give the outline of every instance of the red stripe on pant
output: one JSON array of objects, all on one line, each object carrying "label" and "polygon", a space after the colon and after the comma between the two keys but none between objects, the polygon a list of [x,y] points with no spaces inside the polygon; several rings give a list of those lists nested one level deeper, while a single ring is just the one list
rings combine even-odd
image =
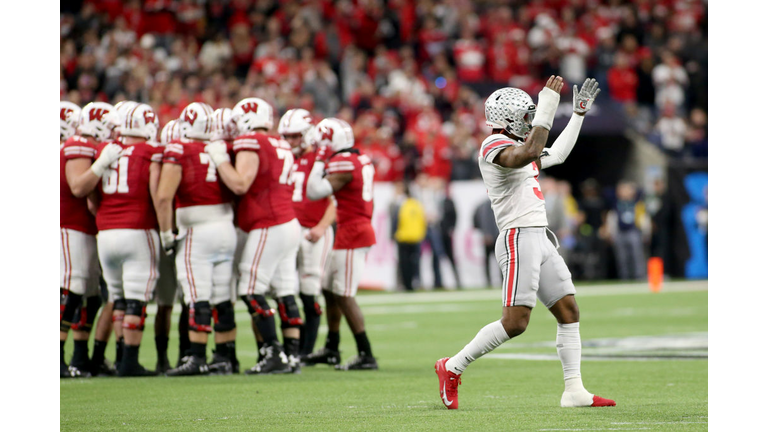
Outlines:
[{"label": "red stripe on pant", "polygon": [[518,265],[517,258],[517,252],[515,247],[516,243],[517,229],[510,229],[506,240],[509,253],[509,263],[507,271],[507,277],[506,296],[504,306],[512,306],[513,300],[517,282],[517,275],[516,273]]},{"label": "red stripe on pant", "polygon": [[258,267],[263,250],[265,245],[268,232],[268,228],[264,228],[258,244],[257,249],[254,255],[254,259],[252,263],[251,272],[249,282],[248,294],[251,295],[255,292],[255,286],[257,279]]},{"label": "red stripe on pant", "polygon": [[149,230],[145,231],[147,238],[148,244],[150,252],[150,268],[149,277],[146,290],[145,291],[145,301],[150,301],[152,296],[152,283],[156,276],[155,264],[156,262],[155,252],[154,241]]},{"label": "red stripe on pant", "polygon": [[63,288],[69,291],[71,283],[71,275],[72,271],[71,260],[69,244],[69,238],[68,231],[65,229],[61,230],[62,242],[64,252],[65,270],[65,285]]},{"label": "red stripe on pant", "polygon": [[191,303],[195,303],[197,296],[196,291],[196,287],[193,274],[191,262],[192,235],[193,229],[189,227],[187,234],[187,240],[185,244],[185,268],[186,270],[188,283],[190,287],[190,291]]},{"label": "red stripe on pant", "polygon": [[351,296],[352,272],[353,263],[352,254],[353,251],[351,249],[347,251],[345,274],[345,296]]}]

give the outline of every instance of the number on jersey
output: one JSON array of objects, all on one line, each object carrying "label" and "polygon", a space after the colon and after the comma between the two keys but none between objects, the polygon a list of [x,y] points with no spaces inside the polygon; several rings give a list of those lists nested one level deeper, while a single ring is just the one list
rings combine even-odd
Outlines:
[{"label": "number on jersey", "polygon": [[539,170],[537,164],[534,162],[532,163],[535,175],[534,178],[536,180],[537,184],[533,189],[534,193],[539,199],[544,200],[544,197],[539,185],[538,186],[538,182]]},{"label": "number on jersey", "polygon": [[104,194],[124,193],[128,193],[129,189],[127,181],[128,177],[128,169],[129,157],[120,157],[117,161],[112,163],[109,168],[102,177],[102,189]]},{"label": "number on jersey", "polygon": [[204,165],[207,165],[206,182],[217,182],[217,172],[215,164],[213,164],[209,154],[205,153],[199,153],[200,163]]},{"label": "number on jersey", "polygon": [[373,198],[373,184],[375,172],[373,165],[367,164],[362,166],[362,176],[363,180],[362,197],[365,202],[370,202]]},{"label": "number on jersey", "polygon": [[296,170],[294,170],[291,175],[294,186],[294,191],[292,197],[292,202],[301,202],[303,199],[303,188],[306,177],[306,173]]}]

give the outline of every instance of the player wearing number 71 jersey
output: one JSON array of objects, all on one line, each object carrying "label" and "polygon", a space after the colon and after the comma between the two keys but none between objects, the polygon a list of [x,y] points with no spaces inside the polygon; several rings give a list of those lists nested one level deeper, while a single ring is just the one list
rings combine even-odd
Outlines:
[{"label": "player wearing number 71 jersey", "polygon": [[246,374],[288,373],[291,369],[282,345],[278,342],[273,312],[265,296],[272,287],[280,305],[285,345],[289,355],[298,356],[300,328],[303,322],[296,303],[296,256],[300,240],[300,226],[295,216],[292,199],[293,189],[290,180],[294,160],[289,143],[268,132],[273,128],[272,107],[260,98],[245,98],[232,109],[232,118],[236,123],[239,135],[234,141],[235,162],[231,164],[225,142],[214,142],[205,147],[217,167],[218,174],[226,186],[241,198],[238,205],[237,224],[248,235],[239,266],[238,294],[245,303],[263,339],[265,356]]},{"label": "player wearing number 71 jersey", "polygon": [[581,347],[579,328],[579,310],[574,297],[575,291],[568,268],[556,249],[557,240],[548,229],[543,196],[538,185],[538,170],[562,163],[569,154],[577,139],[584,117],[599,92],[596,80],[588,79],[579,91],[574,85],[574,115],[551,148],[544,149],[559,101],[563,78],[552,76],[539,94],[537,107],[526,92],[516,88],[502,88],[491,94],[485,102],[485,113],[488,126],[493,127],[493,134],[482,143],[479,155],[479,164],[500,232],[496,245],[496,256],[503,273],[503,300],[502,318],[486,326],[455,356],[438,360],[435,365],[442,401],[448,409],[458,409],[457,385],[461,382],[461,375],[470,363],[510,339],[523,333],[527,327],[532,309],[538,298],[557,319],[557,350],[564,372],[565,390],[561,398],[561,407],[615,406],[615,402],[589,393],[583,386],[580,373]]},{"label": "player wearing number 71 jersey", "polygon": [[338,357],[338,351],[340,314],[333,309],[340,309],[345,317],[356,340],[358,355],[343,365],[335,365],[338,370],[376,370],[378,366],[365,331],[363,314],[354,298],[364,269],[367,252],[376,241],[371,221],[373,208],[373,180],[375,172],[371,159],[354,148],[354,139],[350,125],[345,121],[335,118],[326,118],[315,127],[315,141],[320,148],[308,180],[307,195],[311,200],[318,200],[333,194],[337,202],[337,222],[338,228],[333,250],[331,266],[331,286],[333,303],[327,302],[327,312],[329,332],[325,348],[304,358],[305,364],[326,363],[332,364]]},{"label": "player wearing number 71 jersey", "polygon": [[[167,371],[165,375],[174,376],[207,374],[211,368],[226,374],[233,372],[230,352],[236,336],[234,312],[230,297],[229,285],[232,274],[232,262],[235,246],[235,230],[233,224],[232,194],[218,178],[216,169],[205,149],[213,131],[213,109],[206,104],[197,102],[189,105],[183,110],[179,119],[181,140],[166,144],[156,203],[161,242],[165,253],[171,255],[176,247],[177,278],[183,289],[184,301],[189,307],[189,329],[190,349],[179,367]],[[213,363],[209,366],[206,361],[206,348],[209,332],[216,330],[215,340],[217,345]],[[179,231],[178,239],[174,237],[172,220],[174,197],[176,205],[176,221]]]}]

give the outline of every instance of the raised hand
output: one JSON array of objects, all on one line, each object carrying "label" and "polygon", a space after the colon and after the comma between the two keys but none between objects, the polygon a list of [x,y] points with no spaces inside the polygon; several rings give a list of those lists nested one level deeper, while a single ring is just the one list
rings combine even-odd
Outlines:
[{"label": "raised hand", "polygon": [[587,78],[582,86],[580,91],[576,85],[574,85],[573,90],[574,99],[573,100],[573,107],[574,113],[583,116],[589,111],[596,97],[600,92],[597,81],[592,78]]}]

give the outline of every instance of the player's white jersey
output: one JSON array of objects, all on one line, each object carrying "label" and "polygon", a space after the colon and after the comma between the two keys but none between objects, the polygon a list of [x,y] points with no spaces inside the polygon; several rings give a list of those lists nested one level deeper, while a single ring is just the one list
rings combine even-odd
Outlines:
[{"label": "player's white jersey", "polygon": [[494,158],[505,148],[512,146],[518,146],[525,145],[524,141],[516,140],[501,134],[494,134],[483,140],[478,157],[480,170],[491,202],[497,224],[500,231],[513,228],[528,227],[544,227],[548,225],[547,221],[543,195],[540,189],[538,181],[539,170],[535,162],[521,168],[507,168],[493,163]]}]

